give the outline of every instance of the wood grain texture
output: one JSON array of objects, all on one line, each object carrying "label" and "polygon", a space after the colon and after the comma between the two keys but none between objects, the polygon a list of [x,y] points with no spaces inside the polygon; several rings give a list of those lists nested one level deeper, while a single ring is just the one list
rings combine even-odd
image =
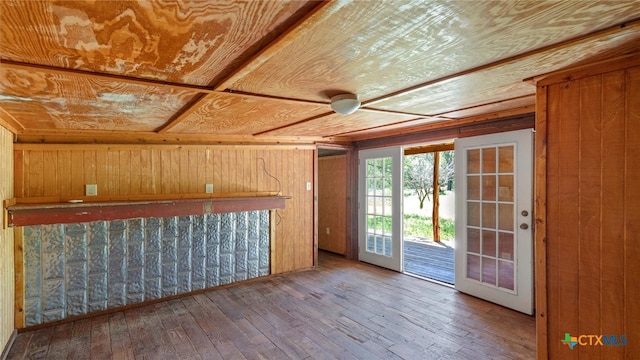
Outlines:
[{"label": "wood grain texture", "polygon": [[[11,337],[14,329],[15,299],[15,292],[21,292],[21,287],[15,288],[14,285],[14,229],[6,227],[4,215],[4,205],[2,207],[3,214],[0,217],[0,349],[4,349]],[[4,201],[14,197],[13,174],[13,134],[0,125],[0,201],[4,204]]]},{"label": "wood grain texture", "polygon": [[[636,52],[640,44],[640,5],[634,1],[494,2],[453,1],[445,3],[424,2],[310,1],[286,1],[164,2],[90,2],[62,1],[50,2],[4,1],[0,5],[3,20],[0,29],[0,92],[2,122],[23,141],[100,142],[176,142],[241,143],[326,142],[344,143],[419,130],[420,126],[449,118],[461,123],[471,117],[533,111],[534,87],[522,80],[577,65]],[[365,109],[381,113],[338,118],[328,110],[330,96],[347,92],[358,93]],[[65,138],[67,131],[75,136]]]},{"label": "wood grain texture", "polygon": [[[521,4],[510,2],[461,2],[443,4],[427,2],[397,3],[362,2],[334,2],[321,9],[319,15],[310,19],[293,40],[263,64],[228,87],[241,91],[314,100],[327,99],[327,90],[339,90],[357,92],[365,102],[432,79],[436,79],[500,59],[509,58],[531,49],[538,48],[594,31],[593,26],[581,20],[594,14],[603,15],[598,6],[577,2]],[[620,23],[621,18],[633,19],[629,12],[638,8],[637,4],[625,3],[610,9],[599,24],[602,28]]]},{"label": "wood grain texture", "polygon": [[439,199],[440,187],[439,181],[440,159],[440,152],[436,150],[433,154],[434,158],[434,162],[433,167],[434,169],[432,184],[433,182],[432,203],[433,201],[432,210],[432,217],[433,239],[436,242],[440,242],[440,235],[441,231],[440,224],[439,211],[440,203]]},{"label": "wood grain texture", "polygon": [[[621,71],[602,75],[602,105],[601,129],[602,133],[601,148],[603,161],[601,168],[602,173],[601,184],[602,188],[607,190],[600,193],[601,210],[603,214],[607,214],[600,223],[600,230],[603,235],[600,248],[602,258],[608,260],[601,263],[601,289],[602,302],[606,304],[623,304],[625,297],[625,288],[618,285],[621,278],[625,278],[625,268],[624,264],[625,248],[616,243],[611,245],[611,239],[621,239],[625,237],[624,215],[625,201],[624,185],[628,178],[620,170],[625,167],[625,157],[620,156],[624,151],[626,141],[624,123],[627,116],[621,109],[620,104],[622,104],[626,95],[623,89],[625,82],[625,73]],[[602,329],[623,329],[625,321],[625,306],[609,307],[600,320]],[[624,349],[611,347],[602,349],[602,356],[612,358],[624,356]]]},{"label": "wood grain texture", "polygon": [[640,154],[638,116],[640,88],[640,67],[631,59],[629,68],[610,71],[598,65],[605,72],[544,86],[539,91],[546,94],[546,119],[547,147],[546,168],[535,180],[545,182],[547,204],[537,202],[536,208],[546,215],[546,227],[536,228],[538,239],[543,238],[547,243],[546,288],[547,313],[545,329],[538,329],[538,336],[544,336],[537,346],[551,358],[632,358],[639,350],[638,345],[627,340],[627,346],[578,346],[572,351],[559,341],[567,332],[574,336],[589,334],[634,338],[640,331],[635,320],[639,315],[636,305],[640,299],[640,293],[633,279],[640,274],[640,268],[635,260],[640,254],[632,244],[639,229],[636,220],[640,214],[640,197],[635,185],[640,172],[635,160]]},{"label": "wood grain texture", "polygon": [[[18,227],[36,225],[65,224],[73,224],[100,221],[107,221],[146,218],[161,218],[181,216],[241,212],[284,209],[286,197],[252,194],[246,195],[239,194],[216,197],[199,197],[191,196],[178,199],[142,199],[101,202],[71,203],[66,202],[52,203],[48,202],[24,203],[8,207],[9,215],[9,226]],[[15,255],[23,256],[21,252]],[[21,245],[17,244],[17,251]]]},{"label": "wood grain texture", "polygon": [[388,133],[385,137],[382,132],[373,138],[365,137],[354,142],[355,148],[372,148],[399,145],[415,146],[416,144],[440,141],[448,142],[457,138],[489,134],[516,130],[533,128],[535,124],[535,116],[532,112],[513,116],[497,117],[492,116],[486,117],[483,116],[466,119],[460,123],[451,120],[414,127],[419,131],[409,132],[399,130]]},{"label": "wood grain texture", "polygon": [[[95,181],[101,201],[115,200],[138,195],[164,195],[168,197],[193,192],[204,194],[206,180],[214,184],[214,193],[235,192],[271,192],[292,197],[285,203],[285,209],[277,211],[277,225],[272,243],[276,256],[272,263],[274,273],[303,269],[313,266],[313,192],[306,190],[306,181],[313,182],[313,147],[244,146],[183,146],[157,145],[153,146],[101,145],[29,145],[27,150],[15,150],[15,161],[21,163],[25,173],[16,175],[16,184],[26,199],[50,196],[69,199],[84,198],[84,184]],[[48,160],[58,165],[54,168],[46,165],[45,154]]]},{"label": "wood grain texture", "polygon": [[347,155],[336,155],[334,156],[320,157],[318,160],[318,248],[343,255],[346,255],[347,239],[347,191],[348,187],[347,166]]},{"label": "wood grain texture", "polygon": [[[228,287],[84,320],[19,334],[7,359],[40,358],[97,358],[264,359],[435,359],[440,358],[465,359],[530,359],[534,357],[534,323],[533,318],[457,292],[452,289],[370,265],[351,261],[322,252],[318,269],[279,276]],[[375,309],[385,309],[383,314]]]},{"label": "wood grain texture", "polygon": [[288,135],[303,136],[307,136],[311,135],[327,137],[334,136],[347,135],[353,132],[365,129],[370,130],[388,125],[407,122],[421,117],[413,115],[387,113],[376,111],[369,111],[362,109],[348,115],[343,115],[335,113],[329,113],[325,116],[323,116],[303,121],[265,132],[269,135],[276,135],[284,136]]},{"label": "wood grain texture", "polygon": [[522,113],[532,112],[535,104],[535,95],[524,95],[526,96],[513,98],[511,99],[501,100],[497,102],[480,105],[440,114],[437,116],[455,119],[467,119],[472,117],[509,111],[517,111],[517,109],[523,109]]},{"label": "wood grain texture", "polygon": [[535,220],[533,229],[534,233],[534,277],[536,329],[536,351],[538,358],[544,359],[548,358],[548,291],[547,286],[548,282],[547,263],[548,254],[547,237],[547,192],[547,172],[555,170],[555,168],[548,168],[547,154],[548,132],[548,109],[547,105],[548,93],[548,86],[538,86],[536,94],[536,111],[534,143],[534,154],[535,158],[534,165],[534,214]]},{"label": "wood grain texture", "polygon": [[307,146],[316,142],[325,141],[334,141],[338,143],[348,143],[348,139],[341,137],[334,137],[326,138],[318,136],[307,137],[291,136],[272,136],[266,135],[254,136],[250,135],[184,134],[174,134],[149,132],[80,130],[53,130],[35,130],[17,135],[17,143],[26,144],[112,144],[167,144],[236,145],[284,145]]},{"label": "wood grain texture", "polygon": [[[377,137],[382,133],[413,132],[418,126],[448,117],[456,120],[499,112],[532,110],[534,88],[521,80],[574,65],[637,51],[640,41],[640,21],[632,16],[640,10],[636,2],[479,2],[455,1],[446,3],[333,1],[328,3],[311,1],[180,3],[150,2],[40,2],[4,1],[1,6],[3,21],[0,27],[0,70],[0,93],[4,122],[11,130],[22,134],[21,141],[39,141],[38,132],[55,130],[108,131],[137,142],[159,141],[154,132],[211,136],[210,141],[241,142],[282,142],[287,137],[324,137],[323,141],[345,142]],[[384,114],[340,118],[323,111],[332,95],[346,92],[358,93],[368,110],[385,110]],[[113,138],[103,133],[92,140],[106,143]],[[406,114],[418,116],[409,123]]]},{"label": "wood grain texture", "polygon": [[[286,102],[282,100],[272,99],[229,93],[216,93],[208,96],[198,104],[197,109],[183,119],[168,132],[173,133],[189,133],[193,134],[202,133],[229,134],[256,134],[267,130],[284,126],[302,119],[311,117],[331,111],[328,104],[316,104],[297,102]],[[300,135],[292,131],[287,135]]]},{"label": "wood grain texture", "polygon": [[167,120],[197,93],[193,91],[161,88],[88,78],[80,76],[51,74],[45,72],[7,69],[0,67],[0,93],[2,93],[2,108],[18,119],[25,129],[51,129],[112,130],[125,129],[132,131],[152,131],[164,124]]},{"label": "wood grain texture", "polygon": [[[554,227],[557,231],[556,236],[548,236],[549,248],[549,253],[554,253],[558,256],[548,263],[549,272],[557,277],[556,282],[550,282],[549,301],[550,306],[549,311],[550,322],[549,337],[553,334],[565,334],[567,327],[579,333],[579,309],[577,305],[579,301],[579,243],[579,219],[577,210],[575,206],[579,203],[580,195],[578,184],[579,180],[579,140],[580,124],[574,120],[580,116],[579,81],[565,83],[558,91],[557,97],[550,93],[549,106],[549,118],[555,118],[558,123],[557,144],[563,144],[562,147],[554,146],[553,138],[549,137],[550,156],[557,157],[558,170],[557,179],[557,211],[549,212],[548,217],[556,222]],[[562,355],[550,350],[550,357]],[[577,352],[568,356],[570,359],[578,356]],[[576,204],[573,206],[564,206],[564,204]]]},{"label": "wood grain texture", "polygon": [[[497,62],[486,67],[484,66],[469,72],[464,72],[433,83],[427,83],[417,89],[382,99],[366,106],[388,110],[402,109],[407,112],[436,115],[462,108],[474,107],[510,98],[532,96],[536,89],[525,82],[515,82],[509,79],[517,78],[521,80],[584,62],[594,61],[604,53],[608,57],[614,57],[637,51],[640,41],[640,24],[636,24],[617,32],[606,32],[595,41],[587,38],[571,42],[563,46],[556,46],[540,51],[534,51],[531,55]],[[425,102],[424,98],[432,101]]]},{"label": "wood grain texture", "polygon": [[3,23],[0,29],[3,58],[68,68],[72,68],[199,85],[206,85],[216,81],[274,38],[308,10],[309,4],[297,1],[257,2],[202,2],[187,4],[156,1],[144,2],[28,2],[2,2]]},{"label": "wood grain texture", "polygon": [[4,109],[0,108],[0,125],[14,134],[24,131],[24,126],[17,121],[14,116],[9,113]]},{"label": "wood grain texture", "polygon": [[[596,333],[602,331],[601,322],[607,311],[601,305],[601,263],[600,258],[603,246],[607,246],[608,235],[601,232],[601,219],[609,216],[602,214],[601,202],[605,191],[602,187],[602,163],[607,160],[602,157],[602,108],[603,104],[599,101],[592,101],[602,96],[602,77],[591,77],[580,80],[580,125],[578,134],[579,140],[579,175],[578,185],[580,197],[578,207],[578,270],[579,276],[578,283],[579,291],[578,310],[580,314],[591,314],[587,317],[578,315],[578,322],[579,333],[584,334]],[[600,348],[589,349],[590,356],[600,357],[601,352]]]},{"label": "wood grain texture", "polygon": [[[640,276],[640,264],[637,260],[640,256],[640,249],[635,242],[636,236],[640,231],[640,224],[637,220],[640,216],[640,191],[637,185],[637,181],[640,177],[640,166],[636,160],[640,158],[640,111],[640,67],[636,66],[625,71],[624,94],[625,105],[624,109],[625,115],[624,119],[626,128],[624,154],[625,159],[624,186],[624,239],[622,243],[619,238],[607,243],[607,246],[614,245],[623,246],[624,250],[624,330],[635,337],[640,333],[640,322],[633,320],[640,318],[640,310],[636,304],[640,303],[640,288],[633,279]],[[630,357],[640,353],[640,342],[634,342],[625,348],[625,356]],[[623,109],[620,103],[619,111]]]}]

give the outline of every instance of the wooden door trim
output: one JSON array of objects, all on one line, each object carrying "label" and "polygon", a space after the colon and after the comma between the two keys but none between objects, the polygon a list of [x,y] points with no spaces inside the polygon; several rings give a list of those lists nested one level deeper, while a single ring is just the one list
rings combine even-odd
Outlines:
[{"label": "wooden door trim", "polygon": [[548,353],[547,275],[546,212],[547,181],[546,183],[547,159],[547,86],[540,86],[537,91],[536,108],[536,123],[534,141],[534,177],[533,181],[534,191],[534,214],[535,220],[533,225],[534,235],[534,283],[536,327],[536,351],[538,359],[548,359]]}]

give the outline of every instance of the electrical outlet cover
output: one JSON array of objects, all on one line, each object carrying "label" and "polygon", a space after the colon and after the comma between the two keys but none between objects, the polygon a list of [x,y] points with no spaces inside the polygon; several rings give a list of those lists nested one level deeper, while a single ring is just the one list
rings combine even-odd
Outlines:
[{"label": "electrical outlet cover", "polygon": [[88,196],[97,196],[97,184],[86,184],[85,187],[85,195]]}]

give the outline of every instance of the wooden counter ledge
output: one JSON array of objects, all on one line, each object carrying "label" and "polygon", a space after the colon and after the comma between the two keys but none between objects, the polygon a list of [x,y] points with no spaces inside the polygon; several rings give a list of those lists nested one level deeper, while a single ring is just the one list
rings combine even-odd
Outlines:
[{"label": "wooden counter ledge", "polygon": [[247,211],[261,210],[284,209],[286,196],[234,196],[230,197],[184,198],[177,199],[91,202],[68,202],[29,204],[16,204],[7,207],[8,215],[7,221],[9,226],[20,226],[87,222],[105,220],[118,220],[135,218],[164,217]]}]

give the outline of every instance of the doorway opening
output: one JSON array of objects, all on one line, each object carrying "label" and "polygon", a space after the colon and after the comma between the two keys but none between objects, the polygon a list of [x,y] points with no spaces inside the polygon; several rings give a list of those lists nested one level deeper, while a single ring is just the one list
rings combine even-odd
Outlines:
[{"label": "doorway opening", "polygon": [[[454,146],[455,166],[455,184],[451,185],[455,193],[455,220],[454,281],[456,290],[529,314],[533,314],[533,247],[531,225],[533,159],[532,155],[533,133],[531,129],[519,130],[457,139]],[[396,271],[410,273],[415,271],[405,261],[405,235],[412,235],[405,227],[403,204],[405,195],[403,188],[411,189],[403,178],[403,162],[408,162],[405,155],[411,155],[411,148],[393,147],[360,150],[358,160],[358,247],[360,260]],[[435,204],[439,201],[438,176],[442,150],[426,151],[423,146],[418,153],[434,152],[433,166],[435,182],[431,191]],[[433,221],[433,238],[436,243],[441,226],[439,221]],[[438,219],[439,206],[433,206],[432,219]],[[422,182],[428,178],[423,169]],[[419,191],[414,187],[415,193],[420,196]]]},{"label": "doorway opening", "polygon": [[318,249],[346,256],[349,256],[348,236],[349,229],[347,218],[349,212],[348,201],[348,196],[350,176],[349,171],[349,153],[346,149],[338,148],[325,148],[319,147],[317,153],[317,241]]},{"label": "doorway opening", "polygon": [[454,147],[453,142],[404,148],[403,170],[403,268],[405,273],[452,286],[455,280],[454,250],[455,246],[455,170]]}]

